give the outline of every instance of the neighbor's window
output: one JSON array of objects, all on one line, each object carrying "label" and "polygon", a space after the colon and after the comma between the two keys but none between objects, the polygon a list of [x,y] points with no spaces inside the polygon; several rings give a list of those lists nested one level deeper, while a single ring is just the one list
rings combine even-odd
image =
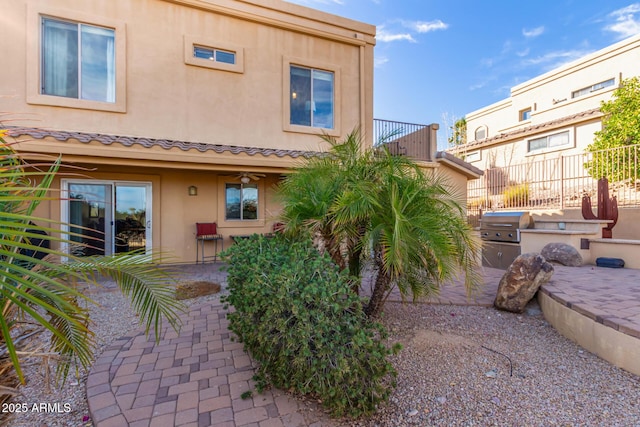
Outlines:
[{"label": "neighbor's window", "polygon": [[520,116],[519,119],[521,121],[529,120],[531,117],[531,108],[526,108],[528,109],[521,110],[519,116]]},{"label": "neighbor's window", "polygon": [[330,129],[334,129],[334,73],[322,70],[291,65],[290,68],[290,124],[320,128]]},{"label": "neighbor's window", "polygon": [[48,18],[42,18],[42,55],[41,94],[56,96],[114,103],[116,98],[115,33],[113,29]]},{"label": "neighbor's window", "polygon": [[612,78],[605,81],[600,82],[590,86],[572,92],[572,98],[575,98],[586,95],[592,92],[614,85],[616,79]]},{"label": "neighbor's window", "polygon": [[486,127],[483,126],[476,129],[474,135],[475,140],[477,141],[485,139],[487,134],[486,131]]},{"label": "neighbor's window", "polygon": [[479,150],[477,151],[469,152],[463,157],[464,161],[469,162],[467,163],[475,162],[481,160],[481,151]]},{"label": "neighbor's window", "polygon": [[569,131],[566,131],[558,133],[539,138],[528,140],[528,152],[550,148],[559,147],[570,144]]},{"label": "neighbor's window", "polygon": [[225,220],[254,220],[258,219],[258,188],[257,184],[226,184],[225,191]]},{"label": "neighbor's window", "polygon": [[219,62],[229,64],[236,64],[236,56],[235,52],[222,50],[218,49],[195,45],[193,51],[193,56],[196,58],[204,59],[216,62]]}]

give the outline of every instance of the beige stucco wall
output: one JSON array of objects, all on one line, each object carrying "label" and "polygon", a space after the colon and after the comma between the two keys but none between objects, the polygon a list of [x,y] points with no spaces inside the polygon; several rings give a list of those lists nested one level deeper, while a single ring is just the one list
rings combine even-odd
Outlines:
[{"label": "beige stucco wall", "polygon": [[[3,5],[3,24],[0,28],[0,49],[7,58],[12,58],[12,67],[3,67],[0,89],[4,110],[12,113],[15,124],[57,129],[243,146],[315,150],[319,147],[318,129],[284,131],[284,116],[287,111],[288,88],[284,87],[283,73],[288,72],[288,62],[334,71],[336,78],[336,136],[342,136],[360,124],[369,130],[372,123],[373,50],[375,27],[279,1],[259,2],[220,0],[216,1],[110,0],[79,2],[72,0],[16,0]],[[123,111],[99,111],[103,103],[69,100],[65,108],[48,105],[68,101],[37,95],[39,76],[39,14],[48,15],[116,28],[117,52],[124,53],[118,66],[118,102]],[[185,62],[185,38],[207,45],[231,47],[242,53],[242,73],[190,65]]]},{"label": "beige stucco wall", "polygon": [[638,355],[640,351],[640,340],[603,325],[579,313],[568,308],[554,300],[542,292],[538,292],[538,299],[546,320],[564,336],[577,343],[582,347],[615,365],[637,375],[640,375],[640,359]]},{"label": "beige stucco wall", "polygon": [[[620,239],[640,240],[640,208],[626,207],[619,209],[618,221],[616,225],[613,229],[613,239]],[[564,210],[547,210],[531,211],[534,222],[540,220],[578,220],[583,219],[581,209],[566,209]],[[601,238],[601,235],[596,236]]]},{"label": "beige stucco wall", "polygon": [[[258,221],[224,221],[224,193],[225,183],[240,183],[233,173],[226,173],[149,168],[139,168],[134,171],[113,166],[101,166],[98,171],[85,169],[79,177],[77,169],[70,174],[71,170],[66,169],[54,180],[50,194],[54,198],[60,197],[61,179],[85,179],[134,182],[149,182],[152,186],[152,237],[154,251],[163,252],[163,262],[196,262],[195,222],[217,222],[219,231],[224,237],[224,244],[226,248],[233,243],[230,236],[271,232],[280,210],[280,206],[273,194],[281,175],[271,174],[257,181],[259,192]],[[60,221],[61,217],[61,203],[58,199],[44,202],[38,208],[34,216]],[[213,255],[213,242],[205,242],[206,256]],[[197,196],[188,196],[188,188],[191,184],[197,187]],[[90,165],[75,165],[86,168]]]},{"label": "beige stucco wall", "polygon": [[[0,82],[1,124],[45,129],[241,147],[318,151],[329,147],[319,137],[323,129],[289,125],[289,68],[291,64],[331,71],[335,78],[334,129],[323,130],[339,139],[360,126],[368,144],[373,124],[373,54],[376,27],[278,0],[99,0],[80,2],[73,0],[16,0],[3,4],[0,29],[0,51],[12,64],[2,68]],[[38,139],[22,136],[15,147],[23,153],[63,154],[63,162],[84,167],[81,178],[152,183],[153,248],[171,253],[175,262],[195,262],[195,222],[217,222],[228,247],[231,235],[270,232],[279,208],[272,190],[281,174],[300,164],[301,158],[274,154],[266,155],[226,150],[222,152],[123,144],[49,137]],[[116,29],[116,103],[106,103],[40,95],[40,19],[42,15]],[[259,219],[255,221],[224,221],[224,183],[237,181],[238,172],[254,172],[268,175],[259,180]],[[190,53],[194,44],[235,51],[238,64],[231,66],[194,61]],[[52,201],[41,205],[37,213],[46,219],[61,220],[61,201]],[[198,196],[188,196],[187,189],[191,184],[198,187]],[[207,254],[211,254],[212,242],[208,242]],[[60,177],[52,187],[60,188]]]}]

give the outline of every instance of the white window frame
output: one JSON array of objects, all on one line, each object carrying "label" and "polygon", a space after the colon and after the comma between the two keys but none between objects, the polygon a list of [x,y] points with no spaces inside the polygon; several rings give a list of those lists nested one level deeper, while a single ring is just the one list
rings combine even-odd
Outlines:
[{"label": "white window frame", "polygon": [[[244,73],[244,49],[240,46],[198,36],[190,35],[183,35],[184,45],[184,60],[185,64],[198,67],[237,73]],[[194,51],[196,47],[208,49],[214,52],[218,51],[230,53],[234,54],[235,59],[233,64],[202,58],[195,57]]]},{"label": "white window frame", "polygon": [[[557,132],[550,133],[545,135],[538,136],[526,140],[527,147],[527,155],[534,155],[557,151],[565,150],[570,148],[574,148],[575,146],[574,132],[570,129],[567,129]],[[556,137],[563,134],[567,134],[567,143],[560,145],[549,146],[550,138]],[[541,148],[533,149],[529,148],[532,141],[540,140],[541,139],[546,139],[546,146]]]},{"label": "white window frame", "polygon": [[[27,62],[26,66],[27,82],[27,103],[31,104],[116,112],[126,113],[126,27],[124,22],[101,17],[88,15],[71,10],[66,10],[29,5],[27,11]],[[115,35],[114,47],[115,51],[115,102],[107,102],[42,94],[42,41],[43,37],[42,30],[43,18],[112,29]]]},{"label": "white window frame", "polygon": [[[289,132],[305,133],[317,135],[319,133],[325,133],[331,136],[341,136],[341,69],[339,66],[322,62],[300,58],[288,57],[283,57],[283,130]],[[291,124],[291,80],[290,76],[291,70],[291,66],[329,72],[333,74],[333,128],[328,128]]]},{"label": "white window frame", "polygon": [[[483,125],[476,128],[474,132],[474,140],[476,141],[480,141],[488,138],[488,127]],[[484,132],[484,137],[480,138],[478,138],[478,134],[480,131]]]},{"label": "white window frame", "polygon": [[615,78],[611,78],[600,82],[580,89],[573,91],[571,95],[572,99],[587,95],[597,91],[611,86],[615,86]]},{"label": "white window frame", "polygon": [[[110,216],[112,222],[115,222],[115,193],[117,185],[124,185],[142,187],[146,188],[146,202],[145,200],[146,220],[145,227],[147,231],[145,236],[146,242],[146,250],[148,254],[152,254],[153,244],[153,182],[147,181],[113,180],[95,179],[61,179],[61,190],[60,217],[62,222],[61,227],[61,232],[67,240],[71,240],[69,234],[70,216],[69,207],[69,184],[111,185],[111,193],[109,197],[111,211]],[[110,247],[109,251],[113,254],[115,253],[115,241],[113,240],[114,224],[109,225],[111,235],[106,239],[109,243]],[[66,241],[60,244],[62,253],[68,253],[69,249],[69,245]]]}]

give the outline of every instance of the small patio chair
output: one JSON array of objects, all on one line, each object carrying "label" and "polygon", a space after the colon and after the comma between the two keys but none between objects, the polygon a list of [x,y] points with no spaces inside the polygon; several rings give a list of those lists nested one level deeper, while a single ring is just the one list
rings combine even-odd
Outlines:
[{"label": "small patio chair", "polygon": [[[204,263],[206,258],[213,258],[215,263],[217,259],[218,247],[218,241],[220,241],[222,246],[222,250],[224,250],[224,240],[222,235],[217,233],[217,223],[213,222],[214,223],[196,223],[196,264],[198,263],[199,257],[199,252],[201,252],[201,262]],[[205,241],[214,241],[215,245],[214,250],[214,255],[210,256],[205,256]],[[197,247],[201,244],[201,248]]]}]

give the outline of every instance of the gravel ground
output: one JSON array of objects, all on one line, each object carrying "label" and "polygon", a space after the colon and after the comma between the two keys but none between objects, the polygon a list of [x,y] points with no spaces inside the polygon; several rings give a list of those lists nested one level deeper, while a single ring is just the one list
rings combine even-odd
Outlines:
[{"label": "gravel ground", "polygon": [[497,311],[491,308],[447,306],[388,304],[384,321],[389,327],[392,339],[403,344],[405,348],[393,359],[398,372],[398,386],[387,405],[369,422],[354,425],[373,426],[640,426],[640,378],[611,365],[558,334],[544,319],[536,303],[532,303],[525,314],[519,315]]},{"label": "gravel ground", "polygon": [[[383,321],[389,328],[392,342],[401,342],[405,348],[392,360],[398,371],[398,386],[388,402],[372,419],[347,424],[360,427],[387,426],[640,426],[640,378],[614,367],[559,335],[543,318],[536,304],[531,304],[526,314],[518,315],[496,311],[490,308],[401,304],[389,303]],[[22,395],[15,399],[15,403],[52,403],[69,404],[70,412],[52,413],[29,412],[17,414],[9,425],[18,427],[49,426],[91,426],[85,392],[86,372],[81,372],[63,387],[47,392],[39,366],[33,364],[25,369],[30,381],[21,391]],[[124,298],[118,292],[105,292],[94,295],[94,299],[102,306],[91,308],[98,345],[97,354],[115,339],[137,328],[137,321]],[[189,305],[219,298],[207,296],[188,301]]]},{"label": "gravel ground", "polygon": [[[94,425],[90,419],[86,396],[86,390],[85,383],[89,372],[81,369],[77,374],[72,373],[63,386],[57,386],[52,383],[48,390],[41,359],[32,358],[24,369],[28,383],[19,390],[21,394],[14,399],[13,403],[26,404],[28,411],[21,413],[16,413],[9,423],[9,427],[89,427]],[[89,305],[90,315],[93,324],[91,329],[95,333],[96,349],[94,353],[97,357],[108,347],[111,342],[140,328],[139,319],[133,312],[127,299],[118,291],[113,289],[115,285],[106,281],[104,290],[94,291],[88,296],[99,305]],[[183,301],[188,306],[208,301],[219,300],[219,294],[200,297]],[[33,410],[33,404],[39,405],[42,403],[57,405],[53,407],[53,412],[39,412]],[[44,335],[40,338],[44,341],[48,336]]]}]

